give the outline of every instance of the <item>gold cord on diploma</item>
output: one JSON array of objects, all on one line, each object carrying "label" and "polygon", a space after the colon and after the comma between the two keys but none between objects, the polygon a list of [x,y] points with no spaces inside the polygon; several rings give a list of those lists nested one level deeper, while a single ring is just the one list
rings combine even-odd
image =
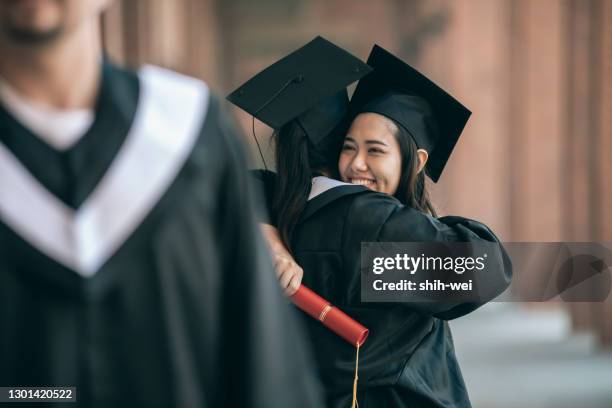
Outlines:
[{"label": "gold cord on diploma", "polygon": [[359,353],[360,346],[359,341],[356,346],[356,358],[355,373],[353,385],[353,391],[352,408],[358,408],[359,406],[357,402],[357,393],[358,375]]}]

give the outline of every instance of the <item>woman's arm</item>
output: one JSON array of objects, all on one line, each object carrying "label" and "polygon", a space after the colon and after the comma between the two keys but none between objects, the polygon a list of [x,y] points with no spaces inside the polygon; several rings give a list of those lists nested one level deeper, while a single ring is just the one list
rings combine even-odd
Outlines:
[{"label": "woman's arm", "polygon": [[292,296],[298,289],[301,283],[303,275],[303,269],[297,264],[292,256],[284,245],[276,228],[269,224],[261,223],[260,228],[268,244],[275,268],[278,280],[286,296]]},{"label": "woman's arm", "polygon": [[274,265],[278,280],[286,296],[292,296],[300,286],[303,275],[303,270],[295,261],[281,240],[278,231],[273,225],[269,224],[270,220],[276,218],[272,215],[268,215],[272,212],[272,200],[276,174],[266,170],[249,170],[251,181],[256,184],[258,189],[264,193],[263,208],[259,209],[260,228],[267,242]]},{"label": "woman's arm", "polygon": [[456,318],[468,313],[494,298],[506,289],[510,283],[512,272],[511,261],[497,238],[484,224],[461,217],[450,217],[434,218],[416,210],[402,205],[391,197],[380,194],[363,194],[353,201],[347,214],[347,221],[343,233],[344,252],[343,257],[346,266],[357,273],[347,275],[347,297],[356,304],[360,304],[360,298],[354,294],[360,294],[361,283],[360,278],[360,251],[362,242],[422,243],[427,242],[464,242],[474,244],[474,249],[480,242],[496,244],[496,249],[489,256],[486,270],[474,277],[474,287],[478,292],[479,297],[473,302],[450,298],[446,301],[442,300],[438,294],[421,291],[410,291],[411,301],[402,303],[407,307],[417,312],[448,320]]},{"label": "woman's arm", "polygon": [[431,217],[411,208],[405,207],[398,210],[386,221],[379,234],[378,241],[383,242],[421,242],[472,243],[475,249],[481,243],[497,244],[492,246],[488,257],[486,269],[474,273],[474,286],[478,291],[478,297],[471,302],[450,300],[448,302],[440,301],[430,302],[425,295],[423,303],[416,301],[411,306],[445,320],[453,319],[469,313],[501,294],[510,285],[512,274],[512,263],[502,244],[492,231],[485,225],[477,221],[461,217],[449,216],[438,218]]}]

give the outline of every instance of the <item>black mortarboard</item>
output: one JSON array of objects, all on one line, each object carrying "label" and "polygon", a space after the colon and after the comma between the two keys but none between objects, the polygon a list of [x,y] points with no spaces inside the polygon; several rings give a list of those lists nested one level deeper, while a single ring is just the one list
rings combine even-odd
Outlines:
[{"label": "black mortarboard", "polygon": [[260,72],[229,95],[227,99],[274,129],[278,129],[292,120],[297,119],[312,143],[316,145],[330,133],[341,121],[348,109],[348,99],[346,87],[364,76],[373,69],[346,51],[321,37],[317,37],[307,44]]},{"label": "black mortarboard", "polygon": [[428,151],[429,157],[426,167],[426,172],[433,181],[437,182],[451,153],[471,114],[469,110],[433,82],[404,62],[379,46],[375,44],[366,63],[374,68],[374,72],[360,81],[351,100],[350,107],[352,116],[365,112],[374,112],[391,118],[410,133],[418,147]]}]

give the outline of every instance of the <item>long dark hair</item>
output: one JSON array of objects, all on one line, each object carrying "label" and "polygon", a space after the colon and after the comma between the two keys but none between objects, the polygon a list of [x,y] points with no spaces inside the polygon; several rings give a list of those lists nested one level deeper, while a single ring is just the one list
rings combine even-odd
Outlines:
[{"label": "long dark hair", "polygon": [[433,216],[437,218],[437,214],[431,202],[427,191],[425,177],[425,170],[418,172],[418,159],[417,152],[418,148],[414,140],[407,130],[391,119],[395,125],[396,130],[394,134],[398,143],[402,160],[401,171],[401,175],[397,190],[394,195],[399,201],[406,205]]},{"label": "long dark hair", "polygon": [[275,191],[273,203],[273,211],[276,216],[276,224],[282,241],[290,251],[291,245],[291,237],[301,214],[306,206],[312,183],[313,171],[310,164],[309,155],[309,145],[307,136],[302,127],[295,121],[291,121],[274,133],[276,147],[275,151],[277,176],[275,186]]}]

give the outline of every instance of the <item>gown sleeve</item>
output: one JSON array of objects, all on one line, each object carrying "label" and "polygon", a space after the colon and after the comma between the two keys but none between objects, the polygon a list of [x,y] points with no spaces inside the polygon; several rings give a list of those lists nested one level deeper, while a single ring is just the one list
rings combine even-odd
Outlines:
[{"label": "gown sleeve", "polygon": [[[477,221],[457,216],[450,216],[435,218],[412,208],[402,206],[396,208],[385,222],[379,233],[377,241],[382,242],[462,242],[475,244],[485,242],[496,243],[493,252],[488,254],[487,268],[480,272],[476,272],[474,276],[474,284],[478,292],[478,301],[470,302],[462,302],[454,300],[446,302],[427,299],[426,295],[421,299],[417,299],[413,302],[406,302],[407,306],[413,308],[417,311],[428,314],[441,319],[450,320],[467,314],[500,295],[510,285],[512,274],[512,265],[510,259],[498,238],[487,226]],[[423,296],[422,292],[414,292],[414,296]]]},{"label": "gown sleeve", "polygon": [[273,211],[273,204],[276,173],[268,170],[258,169],[249,170],[250,180],[255,189],[262,194],[262,199],[257,201],[256,214],[259,222],[274,225],[275,217]]},{"label": "gown sleeve", "polygon": [[[377,193],[363,194],[352,204],[347,216],[347,221],[344,233],[344,258],[348,263],[352,259],[360,260],[360,253],[354,248],[360,248],[362,242],[485,242],[498,243],[495,252],[489,255],[486,269],[479,275],[475,276],[474,286],[478,291],[478,302],[461,302],[457,300],[441,301],[428,298],[425,292],[412,292],[413,301],[401,303],[414,311],[446,320],[457,318],[471,312],[500,294],[509,286],[512,274],[512,265],[509,257],[498,239],[488,227],[479,222],[465,218],[452,216],[435,218],[409,207],[404,206],[392,197]],[[347,298],[359,303],[360,283],[359,275],[348,278]],[[386,307],[391,305],[368,303],[372,307]],[[358,264],[351,269],[359,270]]]},{"label": "gown sleeve", "polygon": [[447,216],[438,218],[439,222],[453,229],[458,242],[474,242],[485,241],[499,244],[499,250],[496,254],[496,264],[487,270],[492,273],[480,277],[478,284],[481,290],[480,294],[481,302],[475,302],[461,303],[446,311],[437,313],[435,316],[445,320],[450,320],[462,316],[471,312],[499,295],[510,285],[512,277],[512,265],[511,260],[497,236],[484,224],[477,221],[457,216]]},{"label": "gown sleeve", "polygon": [[221,116],[219,127],[226,153],[217,194],[219,202],[216,216],[223,277],[221,301],[223,317],[219,366],[220,386],[216,391],[220,397],[215,406],[242,407],[320,407],[319,386],[311,372],[309,351],[293,311],[279,289],[263,238],[256,223],[254,193],[245,164],[245,155],[232,124],[226,116]]}]

